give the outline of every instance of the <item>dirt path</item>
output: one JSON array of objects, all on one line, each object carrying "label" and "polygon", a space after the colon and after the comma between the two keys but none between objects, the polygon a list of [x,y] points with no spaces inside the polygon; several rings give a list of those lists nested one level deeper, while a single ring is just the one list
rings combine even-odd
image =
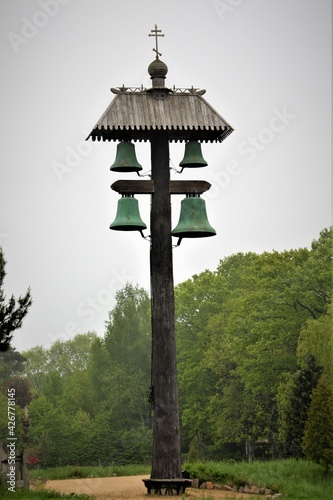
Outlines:
[{"label": "dirt path", "polygon": [[[55,490],[59,492],[68,494],[72,493],[79,494],[85,494],[93,496],[99,500],[130,500],[158,498],[161,500],[161,496],[152,495],[148,495],[142,479],[149,478],[149,476],[127,476],[123,477],[93,478],[61,480],[47,481],[44,487],[49,490]],[[206,498],[207,497],[221,499],[255,499],[254,495],[239,493],[228,492],[219,490],[207,490],[188,488],[186,491],[186,499]]]}]

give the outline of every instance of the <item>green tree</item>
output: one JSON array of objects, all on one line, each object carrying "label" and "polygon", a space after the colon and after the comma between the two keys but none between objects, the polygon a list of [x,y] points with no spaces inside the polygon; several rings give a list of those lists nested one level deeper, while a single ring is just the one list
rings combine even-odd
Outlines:
[{"label": "green tree", "polygon": [[312,399],[306,424],[302,444],[304,453],[306,458],[319,464],[324,468],[325,474],[328,474],[330,466],[333,465],[333,395],[332,388],[326,376],[322,376],[312,394]]},{"label": "green tree", "polygon": [[201,438],[205,446],[218,453],[224,442],[243,441],[250,436],[259,439],[271,437],[277,433],[279,425],[277,395],[281,382],[293,377],[298,368],[297,348],[301,329],[306,321],[318,321],[327,310],[332,290],[331,267],[332,229],[321,231],[319,239],[314,241],[310,249],[304,248],[281,252],[237,254],[221,260],[216,272],[206,271],[177,286],[175,291],[176,303],[176,323],[178,354],[178,370],[183,440],[188,448],[191,440]]},{"label": "green tree", "polygon": [[24,374],[29,380],[32,389],[43,392],[43,387],[50,387],[51,379],[56,377],[50,374],[57,374],[59,380],[68,377],[72,374],[87,369],[92,344],[97,336],[95,332],[88,332],[83,334],[77,334],[74,338],[64,342],[59,340],[55,342],[47,349],[38,345],[28,350],[23,353],[25,359],[24,370]]},{"label": "green tree", "polygon": [[97,335],[95,332],[86,332],[88,333],[74,335],[75,337],[64,342],[59,340],[53,343],[48,350],[48,363],[52,370],[57,372],[62,376],[68,376],[77,371],[82,371],[86,369],[90,354],[91,346]]},{"label": "green tree", "polygon": [[[61,400],[63,393],[65,382],[64,378],[58,371],[49,369],[45,374],[42,382],[41,387],[40,393],[44,395],[54,404],[59,404]],[[67,385],[67,379],[66,382]]]},{"label": "green tree", "polygon": [[90,356],[87,369],[89,379],[92,391],[93,407],[98,414],[99,405],[103,404],[110,397],[109,385],[110,359],[109,354],[105,346],[105,340],[97,337],[92,343]]},{"label": "green tree", "polygon": [[43,346],[38,345],[22,353],[25,359],[24,366],[24,375],[29,379],[30,386],[33,390],[40,391],[44,379],[48,371],[48,351]]},{"label": "green tree", "polygon": [[280,438],[285,444],[285,450],[287,455],[299,458],[303,456],[302,447],[302,440],[311,402],[311,396],[314,389],[317,385],[323,369],[318,365],[314,356],[309,355],[306,361],[306,365],[290,377],[288,383],[280,388],[279,399],[280,397]]},{"label": "green tree", "polygon": [[48,465],[71,464],[108,463],[112,462],[125,463],[137,460],[146,460],[151,448],[150,409],[148,402],[148,390],[150,383],[151,338],[150,329],[150,302],[147,291],[127,284],[124,289],[117,293],[117,302],[115,308],[110,312],[106,330],[105,338],[100,338],[94,333],[81,334],[66,342],[57,341],[48,349],[38,346],[26,352],[25,374],[32,383],[37,397],[30,404],[31,429],[30,436],[30,451],[42,462]]},{"label": "green tree", "polygon": [[71,423],[73,419],[68,417],[56,406],[43,395],[34,399],[29,406],[29,411],[30,427],[29,432],[30,436],[28,453],[35,456],[40,464],[48,466],[66,465],[68,463],[68,456],[70,452]]},{"label": "green tree", "polygon": [[220,310],[220,299],[224,291],[215,273],[207,270],[178,285],[175,290],[175,314],[177,349],[177,366],[179,386],[179,396],[182,442],[183,450],[187,451],[192,443],[199,440],[206,443],[211,443],[210,429],[207,424],[209,420],[209,409],[208,400],[212,393],[213,388],[216,382],[216,377],[212,370],[203,363],[204,357],[210,343],[210,337],[207,331],[207,321]]},{"label": "green tree", "polygon": [[73,418],[67,420],[69,431],[69,435],[66,441],[66,456],[62,459],[64,464],[87,465],[93,462],[93,458],[91,452],[91,419],[89,414],[83,410],[79,410],[75,414]]},{"label": "green tree", "polygon": [[92,387],[87,369],[74,372],[70,377],[68,377],[63,385],[59,400],[59,404],[68,415],[74,415],[81,411],[88,415],[91,417],[95,415],[96,409],[94,406],[94,401],[92,395]]},{"label": "green tree", "polygon": [[302,327],[298,341],[297,352],[297,356],[300,364],[304,367],[308,355],[314,355],[318,362],[323,368],[331,384],[333,384],[333,311],[333,303],[329,303],[327,307],[326,313],[321,316],[317,319],[309,318]]},{"label": "green tree", "polygon": [[91,438],[90,433],[92,415],[96,412],[91,395],[91,383],[88,372],[88,365],[91,354],[91,346],[98,336],[93,332],[77,335],[77,336],[65,342],[56,341],[48,350],[38,345],[26,352],[25,373],[27,380],[31,380],[34,388],[34,400],[29,404],[31,426],[30,431],[30,452],[36,456],[41,462],[51,466],[69,463],[88,463],[91,458]]},{"label": "green tree", "polygon": [[116,454],[116,434],[112,426],[111,410],[108,410],[104,407],[98,407],[98,411],[91,423],[91,441],[90,445],[91,457],[91,464],[100,465],[107,465],[113,462]]},{"label": "green tree", "polygon": [[[306,319],[310,318],[317,319],[326,312],[326,309],[331,300],[332,294],[332,262],[333,256],[332,252],[333,248],[333,226],[320,232],[319,238],[313,241],[307,257],[303,265],[298,267],[295,271],[292,282],[290,284],[290,304],[292,304],[295,310],[303,310],[308,313]],[[307,250],[303,249],[304,253]]]},{"label": "green tree", "polygon": [[106,323],[105,342],[106,349],[109,353],[111,363],[126,366],[129,371],[134,372],[140,369],[150,374],[151,344],[151,327],[150,300],[147,291],[137,285],[134,286],[128,283],[120,290],[116,294],[116,305],[109,313],[109,319]]},{"label": "green tree", "polygon": [[27,313],[32,303],[32,297],[31,299],[30,289],[28,289],[25,295],[20,297],[16,300],[13,294],[6,304],[6,296],[4,295],[3,286],[4,279],[6,275],[5,268],[6,263],[2,249],[0,246],[0,351],[3,352],[8,350],[12,338],[13,332],[21,327],[23,320]]},{"label": "green tree", "polygon": [[[196,316],[200,316],[200,335],[206,344],[195,342],[192,348],[188,343],[188,351],[195,350],[197,354],[195,366],[196,371],[206,372],[205,385],[198,384],[198,389],[203,388],[196,396],[206,398],[205,408],[210,416],[203,419],[192,412],[192,421],[202,421],[203,425],[201,435],[207,434],[207,420],[211,426],[211,436],[217,441],[245,440],[249,436],[265,438],[277,431],[277,413],[275,397],[280,377],[283,372],[296,370],[296,347],[300,326],[309,313],[302,309],[295,311],[290,290],[296,270],[303,265],[309,255],[307,250],[280,253],[276,252],[257,255],[252,253],[235,255],[222,260],[216,272],[208,278],[212,299],[212,306],[198,301],[192,306],[197,308]],[[189,337],[197,329],[182,321],[181,330],[187,329]],[[184,352],[184,359],[191,358],[192,353]],[[195,297],[204,292],[196,290]],[[182,395],[182,374],[180,374],[181,390]]]},{"label": "green tree", "polygon": [[[128,284],[116,293],[116,305],[109,313],[109,320],[106,324],[105,337],[103,341],[96,341],[92,347],[92,355],[88,365],[94,390],[94,396],[100,405],[100,419],[102,410],[108,414],[107,424],[112,430],[112,442],[109,449],[109,459],[119,462],[126,462],[137,459],[139,450],[141,445],[143,458],[147,453],[147,443],[151,443],[151,411],[148,401],[151,365],[151,328],[150,299],[147,292],[142,288]],[[101,362],[106,369],[101,370]]]},{"label": "green tree", "polygon": [[124,431],[145,426],[149,427],[149,408],[147,396],[147,378],[143,372],[138,371],[134,375],[129,372],[125,366],[114,365],[109,376],[108,385],[110,393],[109,397],[105,405],[111,412],[110,416],[113,428],[120,433]]},{"label": "green tree", "polygon": [[20,353],[13,347],[9,347],[8,351],[0,352],[0,387],[5,385],[4,384],[10,377],[17,376],[21,376],[24,369],[24,364],[25,360],[24,356]]}]

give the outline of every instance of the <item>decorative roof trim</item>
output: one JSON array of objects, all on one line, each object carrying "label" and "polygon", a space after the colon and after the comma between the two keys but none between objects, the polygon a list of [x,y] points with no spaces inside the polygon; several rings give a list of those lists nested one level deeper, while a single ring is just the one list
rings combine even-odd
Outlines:
[{"label": "decorative roof trim", "polygon": [[[142,93],[143,94],[150,90],[142,85],[139,87],[126,87],[123,85],[120,87],[113,87],[109,90],[115,94],[134,94],[132,93],[138,94]],[[188,95],[189,94],[198,95],[202,95],[206,93],[206,89],[194,88],[193,86],[190,88],[180,88],[173,86],[174,87],[168,90],[169,92]],[[166,91],[166,87],[161,87],[164,88]]]}]

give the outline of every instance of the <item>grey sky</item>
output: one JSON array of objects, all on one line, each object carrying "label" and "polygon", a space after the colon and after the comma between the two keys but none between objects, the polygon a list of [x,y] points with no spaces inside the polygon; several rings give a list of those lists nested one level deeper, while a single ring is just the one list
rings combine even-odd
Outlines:
[{"label": "grey sky", "polygon": [[[154,40],[147,36],[156,23],[166,36],[158,42],[162,60],[168,65],[167,86],[206,88],[205,98],[236,130],[221,144],[203,144],[202,150],[209,167],[184,172],[181,178],[204,179],[213,184],[205,197],[209,221],[218,233],[214,238],[183,241],[180,247],[174,250],[174,276],[176,284],[208,268],[215,269],[220,259],[237,252],[282,250],[309,245],[331,221],[331,2],[327,0],[168,0],[123,0],[2,0],[0,7],[1,57],[2,68],[1,93],[2,161],[0,179],[0,240],[7,262],[5,288],[7,295],[24,293],[30,285],[34,302],[21,330],[15,333],[13,345],[20,351],[38,344],[46,346],[58,338],[66,340],[81,332],[95,329],[102,336],[108,312],[114,304],[114,295],[128,280],[149,289],[149,244],[138,234],[109,231],[109,225],[115,218],[118,196],[109,186],[121,176],[108,170],[115,157],[116,143],[84,142],[85,138],[113,98],[109,87],[150,85],[147,67],[154,58]],[[146,172],[150,167],[149,143],[136,143],[137,157]],[[177,167],[183,156],[184,144],[170,144],[171,163]],[[149,197],[138,196],[142,219],[149,225]],[[173,226],[178,222],[180,197],[173,197]]]}]

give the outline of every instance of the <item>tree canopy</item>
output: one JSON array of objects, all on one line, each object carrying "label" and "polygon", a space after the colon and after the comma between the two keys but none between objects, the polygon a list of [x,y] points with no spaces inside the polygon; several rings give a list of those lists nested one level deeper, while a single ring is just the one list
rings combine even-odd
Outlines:
[{"label": "tree canopy", "polygon": [[[332,345],[332,329],[328,329],[332,288],[332,228],[321,232],[319,239],[314,241],[310,249],[304,248],[281,252],[237,254],[223,259],[215,271],[206,271],[176,286],[176,326],[178,338],[178,362],[183,439],[188,446],[195,439],[199,438],[211,451],[212,456],[219,456],[226,443],[243,443],[248,439],[276,439],[283,417],[279,403],[278,396],[289,383],[289,377],[295,374],[305,362],[307,355],[312,354],[327,372],[332,373],[332,357],[328,352]],[[314,338],[318,333],[327,344],[320,349]]]}]

